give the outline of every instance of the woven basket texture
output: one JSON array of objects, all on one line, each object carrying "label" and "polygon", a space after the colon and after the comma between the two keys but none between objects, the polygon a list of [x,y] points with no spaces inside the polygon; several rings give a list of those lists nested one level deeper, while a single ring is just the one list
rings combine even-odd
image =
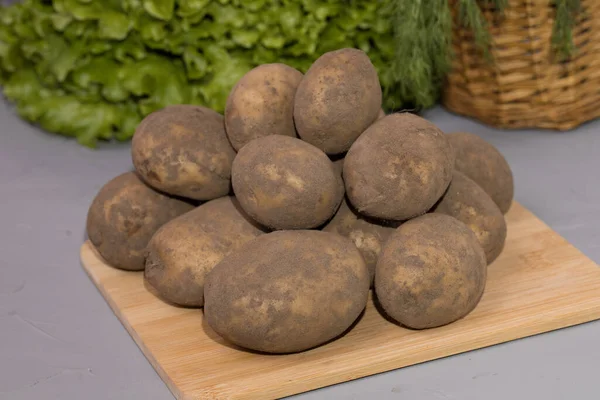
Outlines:
[{"label": "woven basket texture", "polygon": [[454,60],[451,73],[447,77],[442,102],[451,111],[477,119],[487,124],[501,128],[544,128],[562,130],[569,130],[587,121],[600,117],[600,0],[581,0],[582,12],[577,15],[577,23],[573,31],[573,40],[577,49],[569,60],[560,62],[552,48],[551,39],[555,15],[555,10],[549,0],[510,0],[502,18],[489,9],[484,11],[491,34],[491,61],[485,58],[480,48],[476,45],[471,31],[454,24],[453,41]]}]

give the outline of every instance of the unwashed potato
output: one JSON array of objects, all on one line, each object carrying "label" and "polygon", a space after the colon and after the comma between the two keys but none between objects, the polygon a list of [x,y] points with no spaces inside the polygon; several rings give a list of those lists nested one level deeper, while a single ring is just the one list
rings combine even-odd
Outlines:
[{"label": "unwashed potato", "polygon": [[359,250],[370,272],[371,283],[375,274],[375,267],[380,253],[385,242],[399,224],[395,222],[382,221],[364,216],[357,212],[353,207],[349,206],[345,198],[332,220],[323,227],[323,231],[337,233],[350,239]]},{"label": "unwashed potato", "polygon": [[274,135],[255,139],[242,148],[234,160],[232,171],[232,181],[235,194],[242,207],[253,219],[266,226],[275,229],[306,229],[318,227],[334,215],[343,197],[343,186],[340,176],[336,174],[332,163],[324,153],[315,147],[298,139],[279,135]]},{"label": "unwashed potato", "polygon": [[163,298],[175,304],[191,307],[200,307],[204,305],[204,283],[206,274],[228,254],[265,232],[242,211],[234,197],[227,196],[208,202],[162,226],[150,240],[145,267],[145,279],[158,293]]},{"label": "unwashed potato", "polygon": [[405,223],[396,230],[388,240],[381,254],[376,268],[375,287],[377,298],[386,313],[393,319],[403,325],[415,329],[433,328],[453,322],[463,317],[475,308],[483,293],[487,276],[487,266],[484,252],[475,235],[465,224],[452,217],[441,214],[430,213],[419,217]]},{"label": "unwashed potato", "polygon": [[390,220],[406,220],[425,213],[439,200],[451,181],[454,162],[454,156],[445,134],[433,124],[418,116],[407,113],[395,113],[378,120],[359,137],[349,150],[344,160],[343,177],[350,202],[361,213],[372,217]]},{"label": "unwashed potato", "polygon": [[239,151],[245,144],[254,139],[269,135],[282,135],[296,137],[296,131],[293,119],[294,100],[297,88],[303,76],[298,70],[281,63],[259,65],[244,75],[233,88],[227,100],[224,116],[227,135],[235,150]]},{"label": "unwashed potato", "polygon": [[235,152],[226,136],[223,119],[221,115],[205,107],[189,105],[174,105],[155,112],[146,117],[137,128],[132,141],[132,154],[133,164],[143,180],[152,187],[170,194],[197,200],[209,200],[223,196],[230,192],[231,165],[235,156]]},{"label": "unwashed potato", "polygon": [[225,339],[244,348],[271,353],[289,353],[303,351],[324,343],[342,334],[357,318],[366,306],[369,288],[369,273],[359,252],[350,240],[339,235],[325,232],[301,230],[273,232],[260,236],[225,258],[206,276],[204,317],[211,328]]},{"label": "unwashed potato", "polygon": [[448,189],[440,201],[435,207],[433,211],[454,217],[464,223],[474,232],[486,255],[488,265],[492,263],[502,251],[507,233],[507,228],[504,216],[498,207],[487,193],[472,180],[458,171],[454,171],[453,178]]},{"label": "unwashed potato", "polygon": [[378,119],[380,119],[386,116],[386,114],[384,110],[382,109],[381,108],[378,115]]},{"label": "unwashed potato", "polygon": [[296,127],[300,137],[329,154],[338,154],[347,151],[358,136],[378,118],[382,103],[382,93],[377,73],[368,56],[361,50],[347,48],[326,53],[316,60],[306,73],[297,90],[295,99],[294,116]]},{"label": "unwashed potato", "polygon": [[510,209],[514,195],[514,188],[513,175],[510,166],[504,157],[495,146],[476,135],[470,133],[458,132],[447,135],[450,143],[455,151],[456,158],[455,169],[461,172],[470,178],[488,193],[504,214]]},{"label": "unwashed potato", "polygon": [[129,172],[116,177],[103,186],[92,202],[87,215],[87,233],[90,240],[104,259],[112,266],[120,269],[136,271],[144,269],[144,253],[147,245],[153,234],[164,224],[176,217],[193,209],[193,205],[157,192],[145,185],[134,172]]}]

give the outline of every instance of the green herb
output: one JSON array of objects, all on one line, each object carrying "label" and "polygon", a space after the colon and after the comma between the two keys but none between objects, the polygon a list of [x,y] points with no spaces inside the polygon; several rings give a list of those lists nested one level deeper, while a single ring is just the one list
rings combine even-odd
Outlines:
[{"label": "green herb", "polygon": [[552,2],[556,9],[556,22],[553,27],[552,38],[552,43],[553,49],[558,56],[560,60],[566,60],[572,55],[575,50],[575,47],[573,42],[572,31],[575,24],[575,15],[580,12],[581,8],[580,0],[553,0]]},{"label": "green herb", "polygon": [[448,0],[414,1],[399,1],[394,4],[394,46],[395,56],[390,71],[391,81],[397,84],[385,88],[385,97],[394,98],[393,93],[403,100],[395,106],[401,106],[406,103],[425,108],[432,106],[437,99],[440,86],[443,78],[450,68],[450,43],[452,31],[452,22]]}]

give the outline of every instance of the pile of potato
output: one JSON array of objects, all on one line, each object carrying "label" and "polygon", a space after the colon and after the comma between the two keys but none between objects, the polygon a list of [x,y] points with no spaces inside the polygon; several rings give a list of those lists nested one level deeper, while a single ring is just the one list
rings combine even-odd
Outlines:
[{"label": "pile of potato", "polygon": [[507,232],[504,216],[513,199],[513,177],[505,158],[490,144],[470,133],[446,134],[427,120],[409,113],[384,114],[381,109],[382,95],[377,74],[366,53],[355,49],[344,49],[323,54],[304,75],[284,64],[264,64],[247,73],[231,91],[224,116],[201,106],[177,105],[154,112],[141,123],[133,137],[132,156],[135,169],[110,181],[100,191],[89,209],[87,228],[89,238],[107,262],[117,268],[143,272],[147,284],[157,295],[173,305],[204,308],[204,315],[211,328],[225,339],[244,348],[271,353],[289,353],[310,349],[340,336],[352,326],[367,305],[370,287],[383,313],[404,327],[418,329],[439,327],[462,318],[476,307],[485,288],[488,265],[501,253]]}]

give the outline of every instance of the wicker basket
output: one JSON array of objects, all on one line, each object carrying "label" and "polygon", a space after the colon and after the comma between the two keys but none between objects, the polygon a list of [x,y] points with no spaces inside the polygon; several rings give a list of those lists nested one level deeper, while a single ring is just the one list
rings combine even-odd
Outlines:
[{"label": "wicker basket", "polygon": [[575,55],[567,62],[558,62],[551,48],[551,39],[555,12],[549,0],[509,0],[509,5],[502,19],[494,18],[493,13],[486,11],[492,37],[491,53],[494,61],[486,61],[474,43],[472,32],[463,28],[455,28],[453,46],[455,54],[453,70],[448,77],[443,97],[443,104],[451,111],[478,119],[490,125],[503,128],[525,128],[534,127],[567,130],[600,116],[600,0],[581,0],[583,11],[573,32],[574,43],[577,48]]}]

